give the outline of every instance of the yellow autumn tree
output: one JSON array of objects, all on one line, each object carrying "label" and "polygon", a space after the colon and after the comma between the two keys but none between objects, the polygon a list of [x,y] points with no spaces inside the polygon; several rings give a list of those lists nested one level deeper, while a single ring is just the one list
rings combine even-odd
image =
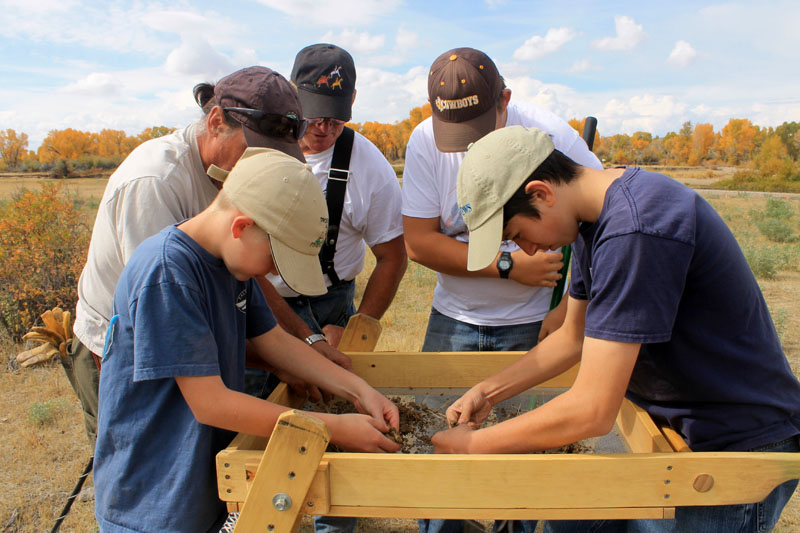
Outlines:
[{"label": "yellow autumn tree", "polygon": [[39,161],[42,163],[52,163],[59,160],[76,160],[83,156],[96,154],[96,147],[93,134],[76,130],[71,128],[67,128],[63,130],[51,130],[40,146],[38,152]]},{"label": "yellow autumn tree", "polygon": [[5,166],[10,169],[17,168],[23,161],[27,153],[28,139],[28,135],[23,132],[18,133],[13,129],[7,129],[5,130],[0,130],[0,158]]}]

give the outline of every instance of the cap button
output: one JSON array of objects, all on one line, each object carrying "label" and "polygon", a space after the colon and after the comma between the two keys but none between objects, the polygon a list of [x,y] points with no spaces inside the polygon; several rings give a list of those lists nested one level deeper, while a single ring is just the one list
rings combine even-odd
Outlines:
[{"label": "cap button", "polygon": [[456,54],[452,54],[449,58],[450,61],[453,61],[457,59],[457,55]]}]

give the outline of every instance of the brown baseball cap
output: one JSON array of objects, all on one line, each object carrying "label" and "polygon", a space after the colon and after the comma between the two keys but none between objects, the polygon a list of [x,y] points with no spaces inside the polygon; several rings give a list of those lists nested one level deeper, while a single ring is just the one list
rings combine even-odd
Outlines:
[{"label": "brown baseball cap", "polygon": [[296,158],[301,161],[305,161],[297,141],[302,135],[305,129],[302,106],[295,88],[280,74],[266,67],[260,66],[252,66],[237,71],[219,80],[214,88],[214,94],[218,103],[228,115],[243,125],[246,142],[249,147],[265,147],[279,150]]},{"label": "brown baseball cap", "polygon": [[483,52],[470,48],[456,48],[440,55],[431,66],[428,82],[428,92],[432,110],[432,119],[435,142],[438,149],[443,152],[465,152],[469,144],[476,141],[496,128],[496,103],[504,87],[504,83],[493,61]]}]

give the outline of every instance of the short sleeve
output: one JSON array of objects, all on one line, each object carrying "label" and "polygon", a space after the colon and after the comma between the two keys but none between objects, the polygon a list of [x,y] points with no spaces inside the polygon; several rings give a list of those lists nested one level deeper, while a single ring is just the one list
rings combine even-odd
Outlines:
[{"label": "short sleeve", "polygon": [[212,315],[202,307],[203,298],[187,285],[169,282],[160,282],[142,288],[137,299],[131,304],[130,315],[133,321],[134,349],[134,381],[181,376],[211,376],[220,374],[217,346],[207,317]]},{"label": "short sleeve", "polygon": [[441,210],[433,158],[430,153],[431,147],[426,145],[426,137],[421,129],[425,126],[423,122],[413,131],[408,143],[407,148],[403,176],[402,199],[402,215],[419,218],[435,218],[440,216]]},{"label": "short sleeve", "polygon": [[589,302],[587,307],[585,335],[590,337],[625,342],[648,343],[666,342],[670,339],[685,285],[693,250],[689,244],[636,232],[632,232],[604,240],[595,247],[590,261],[588,275],[585,269],[573,283],[572,293],[581,296],[581,287],[588,291]]},{"label": "short sleeve", "polygon": [[247,283],[248,296],[247,307],[246,338],[252,338],[261,335],[271,330],[277,325],[277,321],[267,303],[263,292],[258,284],[254,279],[250,279]]}]

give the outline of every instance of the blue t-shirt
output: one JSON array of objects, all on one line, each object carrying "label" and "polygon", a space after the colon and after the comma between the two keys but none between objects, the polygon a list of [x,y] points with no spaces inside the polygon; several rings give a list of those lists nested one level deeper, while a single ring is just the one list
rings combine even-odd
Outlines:
[{"label": "blue t-shirt", "polygon": [[581,224],[580,235],[575,244],[570,295],[587,301],[585,336],[622,342],[643,343],[626,394],[658,421],[665,421],[683,436],[694,451],[744,450],[778,441],[800,433],[800,386],[783,352],[761,291],[732,233],[713,208],[700,195],[669,177],[629,167],[608,189],[601,214],[593,224]]},{"label": "blue t-shirt", "polygon": [[218,498],[215,470],[215,455],[231,441],[233,433],[197,422],[174,380],[176,376],[219,376],[229,389],[242,391],[245,362],[245,340],[271,330],[277,323],[255,281],[240,282],[229,273],[222,260],[215,257],[175,226],[171,226],[140,244],[124,269],[115,292],[114,311],[118,316],[109,330],[100,381],[98,427],[94,472],[97,517],[102,532],[198,532],[218,531],[227,511]]}]

